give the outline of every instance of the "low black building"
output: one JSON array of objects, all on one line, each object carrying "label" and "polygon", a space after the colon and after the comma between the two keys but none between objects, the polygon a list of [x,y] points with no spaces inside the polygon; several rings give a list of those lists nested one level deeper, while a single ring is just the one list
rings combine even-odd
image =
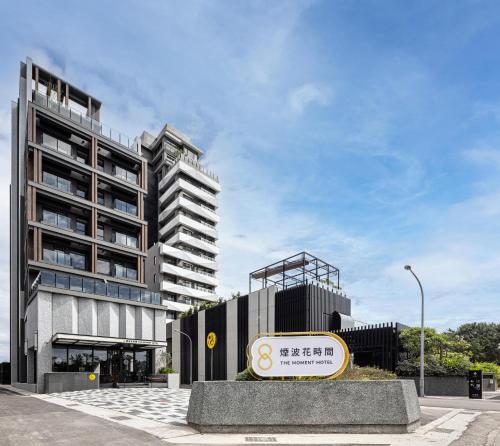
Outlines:
[{"label": "low black building", "polygon": [[[247,367],[247,347],[250,340],[259,333],[327,331],[335,332],[344,339],[354,357],[354,363],[363,366],[373,366],[392,371],[396,368],[399,351],[398,333],[403,325],[397,324],[385,324],[357,327],[351,315],[351,301],[338,287],[339,270],[305,252],[250,274],[250,280],[260,280],[266,287],[180,319],[169,325],[174,369],[181,371],[181,384],[189,384],[191,380],[219,380],[234,379],[236,375]],[[214,349],[207,348],[206,340],[208,333],[215,333],[217,340]]]}]

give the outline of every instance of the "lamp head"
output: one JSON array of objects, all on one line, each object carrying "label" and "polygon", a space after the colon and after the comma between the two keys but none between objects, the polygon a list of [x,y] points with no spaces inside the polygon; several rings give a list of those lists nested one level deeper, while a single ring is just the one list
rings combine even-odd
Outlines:
[{"label": "lamp head", "polygon": [[405,264],[404,269],[409,271],[410,269],[411,271],[411,266],[410,265],[406,265]]}]

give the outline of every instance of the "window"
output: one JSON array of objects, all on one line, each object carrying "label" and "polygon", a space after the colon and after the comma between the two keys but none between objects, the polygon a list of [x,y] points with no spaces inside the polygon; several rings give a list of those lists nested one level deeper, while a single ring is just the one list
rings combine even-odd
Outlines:
[{"label": "window", "polygon": [[72,149],[71,145],[48,134],[44,133],[42,135],[42,145],[44,145],[60,152],[66,155],[71,156],[71,149]]},{"label": "window", "polygon": [[98,204],[103,205],[105,204],[104,197],[104,193],[100,192],[98,192],[97,201]]},{"label": "window", "polygon": [[77,185],[76,194],[77,196],[85,199],[87,196],[87,190],[86,188],[81,186],[82,185]]},{"label": "window", "polygon": [[73,252],[70,255],[71,261],[71,265],[72,267],[77,269],[84,270],[86,269],[86,259],[85,255]]},{"label": "window", "polygon": [[154,256],[154,265],[158,264],[157,263],[157,258],[158,257]]},{"label": "window", "polygon": [[70,276],[70,289],[74,291],[82,291],[82,278],[77,276]]},{"label": "window", "polygon": [[104,227],[102,225],[98,225],[97,228],[97,239],[102,240],[104,240]]},{"label": "window", "polygon": [[137,271],[135,268],[121,264],[115,262],[114,267],[114,276],[116,277],[128,279],[137,280]]},{"label": "window", "polygon": [[65,192],[70,193],[71,193],[71,182],[68,180],[57,176],[48,172],[43,171],[43,183],[48,185],[49,186],[54,187]]},{"label": "window", "polygon": [[104,161],[102,159],[98,159],[97,164],[97,169],[102,172],[104,172]]},{"label": "window", "polygon": [[110,275],[111,271],[110,264],[110,262],[106,260],[102,260],[98,259],[97,262],[97,272],[101,274]]},{"label": "window", "polygon": [[71,229],[71,221],[70,217],[60,214],[58,214],[57,217],[57,226],[63,229],[67,229],[67,230]]},{"label": "window", "polygon": [[93,357],[91,348],[86,348],[68,347],[68,371],[73,372],[81,372],[92,371],[92,359]]},{"label": "window", "polygon": [[113,175],[116,177],[129,182],[132,183],[137,184],[137,174],[119,166],[115,165],[113,169]]},{"label": "window", "polygon": [[119,199],[115,199],[114,205],[114,209],[123,212],[128,213],[133,215],[137,215],[137,208],[136,206],[132,204]]},{"label": "window", "polygon": [[76,227],[75,229],[77,233],[84,235],[86,235],[86,224],[85,222],[81,220],[77,220],[76,223]]},{"label": "window", "polygon": [[157,281],[157,276],[155,273],[153,277],[153,282],[156,283]]},{"label": "window", "polygon": [[77,155],[76,157],[77,161],[81,162],[82,163],[86,163],[87,161],[87,154],[84,152],[79,150],[77,151]]},{"label": "window", "polygon": [[137,246],[137,238],[133,236],[126,234],[118,232],[114,232],[114,237],[115,243],[124,246],[136,248]]},{"label": "window", "polygon": [[94,280],[89,278],[83,278],[83,282],[82,291],[86,293],[93,294],[94,292]]},{"label": "window", "polygon": [[52,372],[62,372],[66,371],[67,367],[67,347],[54,346],[52,353]]},{"label": "window", "polygon": [[42,213],[42,223],[54,226],[57,226],[57,214],[53,212],[44,209]]}]

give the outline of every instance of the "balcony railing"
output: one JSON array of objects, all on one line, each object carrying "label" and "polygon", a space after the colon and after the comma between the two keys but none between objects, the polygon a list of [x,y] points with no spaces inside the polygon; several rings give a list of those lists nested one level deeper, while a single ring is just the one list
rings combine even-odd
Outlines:
[{"label": "balcony railing", "polygon": [[41,271],[31,288],[30,292],[30,296],[34,295],[40,285],[56,288],[104,296],[126,300],[128,300],[157,305],[161,305],[161,298],[159,293],[145,290],[140,288],[108,282],[98,279],[89,278],[70,274],[52,272],[48,271]]},{"label": "balcony railing", "polygon": [[139,153],[139,146],[135,138],[133,139],[124,134],[104,125],[104,124],[81,113],[59,102],[53,100],[39,91],[33,90],[33,102],[74,122],[109,140],[119,144],[128,150]]},{"label": "balcony railing", "polygon": [[178,156],[177,162],[182,161],[187,163],[194,167],[199,171],[212,179],[218,183],[219,183],[219,179],[217,175],[203,167],[202,167],[200,163],[196,161],[181,153]]}]

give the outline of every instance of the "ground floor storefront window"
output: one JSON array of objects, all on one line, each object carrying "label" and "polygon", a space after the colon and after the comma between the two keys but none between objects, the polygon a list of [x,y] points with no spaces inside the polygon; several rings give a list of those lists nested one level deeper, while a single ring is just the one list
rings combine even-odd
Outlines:
[{"label": "ground floor storefront window", "polygon": [[142,382],[145,376],[152,373],[152,350],[129,349],[131,347],[123,348],[105,348],[78,346],[69,346],[53,345],[52,368],[53,372],[95,372],[100,374],[101,383],[116,382]]}]

